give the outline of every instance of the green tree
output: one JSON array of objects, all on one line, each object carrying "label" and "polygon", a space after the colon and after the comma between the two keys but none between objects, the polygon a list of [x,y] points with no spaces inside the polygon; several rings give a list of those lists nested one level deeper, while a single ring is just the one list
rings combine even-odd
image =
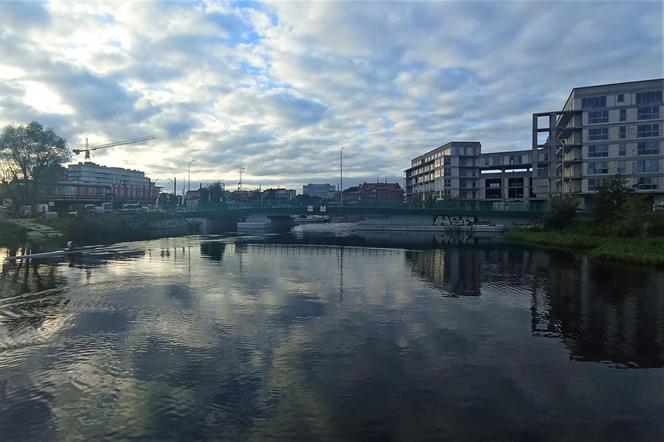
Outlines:
[{"label": "green tree", "polygon": [[33,204],[52,195],[55,186],[62,173],[62,164],[70,159],[70,153],[66,145],[66,140],[60,137],[50,128],[46,129],[38,122],[34,121],[25,126],[20,126],[9,125],[4,127],[0,136],[0,173],[4,190],[19,204]]},{"label": "green tree", "polygon": [[578,204],[575,200],[559,198],[552,201],[551,212],[542,219],[545,229],[561,230],[572,226],[576,213]]},{"label": "green tree", "polygon": [[605,223],[615,221],[622,213],[629,194],[633,193],[633,189],[627,185],[626,179],[621,174],[616,174],[603,181],[592,201],[592,206],[593,216],[596,222]]},{"label": "green tree", "polygon": [[647,235],[651,229],[657,230],[659,225],[652,212],[652,196],[634,193],[634,189],[626,184],[626,180],[619,174],[606,179],[593,199],[592,207],[594,220],[600,231],[623,237],[630,237]]}]

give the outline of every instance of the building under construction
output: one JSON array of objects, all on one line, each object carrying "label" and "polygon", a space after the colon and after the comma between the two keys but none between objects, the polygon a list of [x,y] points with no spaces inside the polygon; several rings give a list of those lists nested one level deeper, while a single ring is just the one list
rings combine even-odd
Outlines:
[{"label": "building under construction", "polygon": [[664,185],[663,102],[664,78],[577,88],[573,89],[561,110],[535,113],[532,117],[532,144],[529,150],[482,153],[480,142],[451,142],[412,159],[410,168],[405,171],[406,195],[410,201],[445,199],[500,201],[543,201],[563,195],[578,199],[581,204],[587,203],[608,176],[622,174],[636,192],[652,194],[656,201],[664,200]]}]

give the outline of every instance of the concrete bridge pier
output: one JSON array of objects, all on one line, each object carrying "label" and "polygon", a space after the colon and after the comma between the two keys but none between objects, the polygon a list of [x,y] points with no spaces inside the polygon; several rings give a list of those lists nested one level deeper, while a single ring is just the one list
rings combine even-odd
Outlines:
[{"label": "concrete bridge pier", "polygon": [[198,232],[201,234],[212,234],[235,230],[238,222],[238,217],[230,216],[231,217],[215,218],[203,217],[191,218],[187,218],[187,221],[191,223],[198,224]]}]

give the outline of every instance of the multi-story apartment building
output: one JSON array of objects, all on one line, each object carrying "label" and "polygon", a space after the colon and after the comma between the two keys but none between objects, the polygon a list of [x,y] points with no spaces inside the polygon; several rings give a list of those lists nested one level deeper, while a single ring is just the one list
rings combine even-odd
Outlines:
[{"label": "multi-story apartment building", "polygon": [[153,204],[156,200],[160,189],[142,171],[113,167],[102,166],[91,162],[86,162],[69,165],[66,170],[64,180],[58,183],[56,190],[55,200],[59,202],[100,202],[131,203],[138,202],[146,204]]},{"label": "multi-story apartment building", "polygon": [[324,199],[334,199],[336,194],[336,186],[329,184],[308,184],[303,186],[303,195],[311,197],[319,198]]},{"label": "multi-story apartment building", "polygon": [[606,177],[620,173],[637,192],[653,194],[657,200],[664,199],[664,115],[663,101],[664,79],[657,79],[577,88],[573,89],[561,111],[533,113],[532,150],[507,151],[482,154],[480,143],[456,142],[448,143],[413,159],[410,168],[405,171],[406,195],[411,201],[449,198],[467,200],[512,201],[545,200],[555,196],[565,195],[575,197],[582,203],[587,203]]},{"label": "multi-story apartment building", "polygon": [[411,167],[405,171],[406,198],[410,200],[430,200],[448,198],[470,200],[479,198],[479,157],[482,145],[478,142],[450,142],[415,158],[411,162]]},{"label": "multi-story apartment building", "polygon": [[657,79],[577,88],[572,90],[562,110],[558,111],[533,114],[532,144],[533,154],[533,179],[534,193],[539,200],[563,194],[577,197],[583,202],[587,202],[607,176],[620,173],[637,192],[652,193],[659,199],[664,195],[664,188],[663,101],[664,79]]}]

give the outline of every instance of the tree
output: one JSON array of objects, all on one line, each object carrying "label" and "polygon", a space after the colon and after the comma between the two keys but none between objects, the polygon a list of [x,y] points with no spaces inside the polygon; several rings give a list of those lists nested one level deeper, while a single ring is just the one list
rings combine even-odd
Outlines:
[{"label": "tree", "polygon": [[633,193],[634,189],[626,185],[626,180],[619,174],[611,177],[603,182],[593,200],[592,206],[595,225],[600,226],[602,231],[623,237],[630,237],[648,234],[648,230],[657,230],[657,221],[652,213],[652,196]]},{"label": "tree", "polygon": [[592,201],[592,209],[595,220],[603,223],[612,221],[621,215],[629,194],[633,192],[632,188],[627,186],[625,178],[621,174],[616,174],[603,181]]},{"label": "tree", "polygon": [[60,137],[51,129],[46,129],[39,123],[34,121],[25,126],[19,126],[9,125],[4,127],[0,136],[0,173],[5,191],[20,204],[34,204],[41,199],[52,195],[55,186],[62,173],[62,164],[70,159],[70,153],[66,145],[66,140]]},{"label": "tree", "polygon": [[578,204],[575,200],[569,199],[563,199],[561,198],[553,200],[551,210],[551,212],[543,218],[543,222],[545,229],[561,230],[572,226],[576,213]]}]

